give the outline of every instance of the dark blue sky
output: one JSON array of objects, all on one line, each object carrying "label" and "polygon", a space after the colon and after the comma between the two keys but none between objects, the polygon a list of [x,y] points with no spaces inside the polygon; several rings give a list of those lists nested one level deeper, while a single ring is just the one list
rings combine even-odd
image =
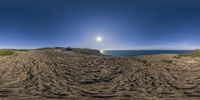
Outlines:
[{"label": "dark blue sky", "polygon": [[[0,0],[0,48],[33,48],[53,46],[75,47],[79,47],[101,49],[193,49],[200,48],[200,0]],[[95,37],[100,36],[104,39],[101,43],[96,42]]]}]

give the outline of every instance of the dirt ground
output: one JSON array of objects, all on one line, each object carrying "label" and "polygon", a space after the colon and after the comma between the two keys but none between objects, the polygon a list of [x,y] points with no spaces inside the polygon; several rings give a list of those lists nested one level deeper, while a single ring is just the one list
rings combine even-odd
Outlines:
[{"label": "dirt ground", "polygon": [[162,55],[141,56],[135,57],[115,57],[99,55],[77,54],[71,51],[70,52],[66,52],[55,50],[37,50],[26,53],[21,53],[10,56],[0,57],[0,99],[5,100],[13,99],[16,100],[31,99],[40,100],[49,100],[47,99],[56,100],[60,99],[66,100],[70,99],[75,100],[130,100],[137,99],[146,100],[177,100],[200,99],[200,58],[180,57],[168,54]]}]

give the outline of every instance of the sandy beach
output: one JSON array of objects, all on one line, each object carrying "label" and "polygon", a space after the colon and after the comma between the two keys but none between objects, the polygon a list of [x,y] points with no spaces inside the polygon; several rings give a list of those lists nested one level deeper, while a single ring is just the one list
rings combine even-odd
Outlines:
[{"label": "sandy beach", "polygon": [[54,49],[52,50],[36,50],[25,53],[18,53],[10,56],[0,57],[0,99],[32,99],[59,99],[90,100],[118,100],[131,99],[129,100],[138,99],[148,99],[152,100],[159,99],[177,99],[184,100],[193,99],[198,99],[200,96],[199,86],[200,82],[200,67],[199,69],[200,62],[200,58],[179,57],[175,54],[169,54],[145,56],[129,57],[115,57],[102,55],[97,52],[90,54],[91,53],[72,51],[66,51],[58,49]]}]

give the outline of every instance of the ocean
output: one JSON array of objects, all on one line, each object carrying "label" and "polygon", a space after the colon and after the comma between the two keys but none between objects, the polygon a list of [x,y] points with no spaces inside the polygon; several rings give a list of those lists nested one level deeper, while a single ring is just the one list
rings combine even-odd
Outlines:
[{"label": "ocean", "polygon": [[134,56],[145,55],[160,54],[174,54],[189,53],[195,51],[193,50],[105,50],[101,52],[106,55],[117,56]]}]

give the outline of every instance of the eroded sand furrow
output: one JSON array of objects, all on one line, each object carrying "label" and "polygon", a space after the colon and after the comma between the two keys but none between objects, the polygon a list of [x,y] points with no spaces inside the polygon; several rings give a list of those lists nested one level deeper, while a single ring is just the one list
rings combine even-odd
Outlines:
[{"label": "eroded sand furrow", "polygon": [[149,56],[131,57],[114,57],[87,55],[70,55],[65,52],[53,51],[35,51],[28,53],[23,53],[0,59],[0,97],[10,97],[40,98],[86,98],[98,99],[102,98],[111,99],[132,99],[136,98],[140,99],[145,98],[180,98],[185,97],[192,98],[196,98],[200,97],[200,84],[199,63],[190,64],[186,62],[182,63],[181,58],[177,58],[172,55]]}]

